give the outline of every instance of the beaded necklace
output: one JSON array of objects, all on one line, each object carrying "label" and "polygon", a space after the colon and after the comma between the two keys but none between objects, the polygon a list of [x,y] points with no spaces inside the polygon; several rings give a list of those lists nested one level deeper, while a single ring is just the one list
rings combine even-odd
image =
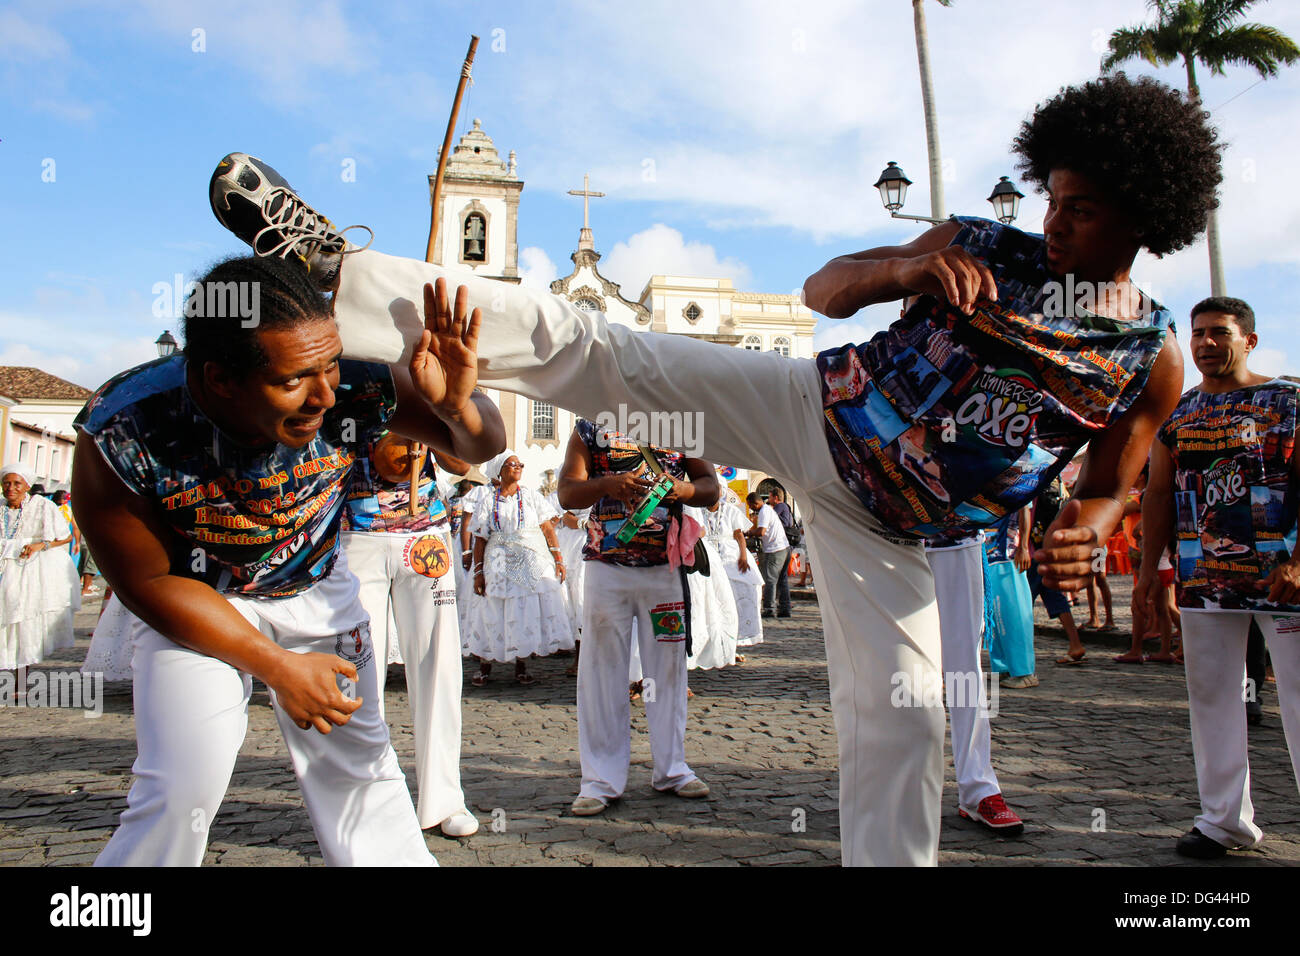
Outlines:
[{"label": "beaded necklace", "polygon": [[[29,495],[18,508],[13,508],[6,505],[3,517],[3,535],[5,539],[11,539],[16,537],[22,523],[22,517],[28,500],[31,500]],[[10,519],[11,513],[16,513],[12,523]]]},{"label": "beaded necklace", "polygon": [[[494,494],[493,518],[492,519],[493,527],[498,531],[502,530],[500,518],[500,507],[501,503],[505,498],[498,492]],[[517,497],[518,511],[518,525],[516,530],[522,530],[524,526],[524,507],[522,493],[522,487],[514,493],[513,497]]]}]

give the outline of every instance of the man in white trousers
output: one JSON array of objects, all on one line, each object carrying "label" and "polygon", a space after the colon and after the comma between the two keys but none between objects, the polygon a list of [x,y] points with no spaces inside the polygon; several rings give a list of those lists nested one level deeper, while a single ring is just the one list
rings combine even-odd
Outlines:
[{"label": "man in white trousers", "polygon": [[1257,623],[1271,653],[1290,760],[1300,786],[1300,548],[1297,544],[1297,487],[1300,482],[1300,456],[1294,454],[1300,395],[1295,383],[1251,372],[1246,360],[1258,341],[1253,310],[1241,299],[1212,296],[1192,308],[1191,350],[1203,382],[1186,392],[1158,435],[1142,505],[1143,559],[1133,601],[1143,603],[1148,614],[1168,615],[1157,564],[1171,541],[1177,541],[1177,602],[1180,607],[1192,738],[1201,810],[1192,829],[1175,844],[1178,854],[1199,859],[1222,858],[1230,849],[1251,848],[1262,839],[1251,802],[1245,700],[1254,699],[1244,673],[1250,621]]},{"label": "man in white trousers", "polygon": [[980,657],[984,617],[984,589],[981,550],[983,546],[981,534],[928,539],[925,554],[932,570],[939,614],[945,698],[951,730],[951,743],[958,789],[958,814],[1000,835],[1019,835],[1025,826],[1017,814],[1007,807],[991,762],[991,740],[988,703]]},{"label": "man in white trousers", "polygon": [[[200,865],[245,732],[253,676],[266,683],[324,859],[328,865],[433,865],[382,716],[369,622],[339,543],[339,524],[356,457],[377,429],[387,425],[464,459],[480,461],[504,445],[504,429],[493,405],[474,398],[476,319],[466,331],[463,296],[454,315],[445,295],[426,294],[427,327],[405,369],[343,360],[336,322],[300,263],[250,257],[221,262],[199,282],[186,309],[184,352],[123,372],[97,391],[77,418],[78,439],[72,481],[79,525],[99,555],[101,570],[125,606],[143,622],[134,656],[134,710],[138,748],[133,784],[118,828],[96,862],[104,866]],[[230,289],[255,311],[231,308]]]},{"label": "man in white trousers", "polygon": [[[436,464],[427,449],[388,432],[373,440],[357,462],[343,520],[343,539],[350,567],[359,580],[361,602],[369,616],[377,663],[379,710],[384,718],[384,688],[391,647],[396,645],[404,665],[416,748],[417,815],[422,830],[438,826],[445,837],[464,837],[477,832],[479,823],[466,808],[460,778],[462,673],[453,550],[448,513],[438,484]],[[411,508],[410,462],[413,457],[419,467],[414,515]]]},{"label": "man in white trousers", "polygon": [[[939,225],[905,246],[878,248],[833,260],[804,284],[808,305],[832,317],[848,317],[867,304],[920,295],[906,316],[872,341],[801,360],[625,328],[544,292],[466,277],[469,301],[485,310],[479,374],[484,385],[559,404],[589,418],[615,412],[703,416],[699,457],[774,474],[804,505],[809,550],[818,570],[840,760],[840,839],[846,865],[937,863],[944,717],[941,706],[897,708],[890,703],[893,674],[934,674],[940,663],[939,617],[922,539],[942,531],[988,526],[1032,497],[1086,443],[1089,458],[1079,485],[1036,557],[1053,587],[1086,587],[1094,556],[1120,519],[1120,502],[1140,469],[1155,431],[1177,401],[1182,361],[1167,328],[1168,314],[1131,284],[1128,272],[1141,247],[1161,255],[1190,244],[1202,230],[1219,178],[1218,146],[1200,111],[1156,81],[1115,76],[1063,91],[1038,109],[1015,142],[1029,177],[1051,196],[1044,238],[984,220],[962,219]],[[418,327],[418,289],[444,271],[431,264],[349,249],[330,223],[300,200],[266,164],[237,153],[212,183],[218,219],[264,254],[301,257],[324,287],[337,288],[335,308],[348,354],[394,361],[409,353]]]},{"label": "man in white trousers", "polygon": [[672,489],[629,542],[622,542],[615,536],[654,482],[637,445],[624,436],[581,418],[569,440],[557,490],[561,506],[567,509],[590,508],[588,543],[583,549],[584,573],[583,649],[579,659],[577,696],[582,783],[570,810],[579,817],[599,814],[625,791],[631,753],[627,686],[634,621],[640,654],[653,761],[653,788],[689,799],[707,798],[710,789],[686,764],[688,594],[682,573],[669,562],[669,505],[678,502],[706,508],[718,499],[719,485],[712,465],[667,449],[646,447],[673,481]]}]

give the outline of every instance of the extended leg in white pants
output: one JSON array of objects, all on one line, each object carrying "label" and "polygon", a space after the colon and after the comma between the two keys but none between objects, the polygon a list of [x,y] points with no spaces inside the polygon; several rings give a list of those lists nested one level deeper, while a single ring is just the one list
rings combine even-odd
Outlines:
[{"label": "extended leg in white pants", "polygon": [[[351,568],[360,580],[360,600],[371,619],[372,640],[377,660],[378,700],[382,717],[389,644],[396,640],[405,666],[416,751],[417,815],[422,828],[430,828],[465,810],[459,771],[461,744],[461,691],[463,681],[455,587],[450,558],[454,553],[446,532],[430,531],[410,534],[348,532],[343,537]],[[446,549],[449,560],[442,575],[432,578],[416,571],[408,558],[412,548],[423,538],[436,537]]]},{"label": "extended leg in white pants", "polygon": [[585,570],[584,623],[577,687],[579,735],[582,775],[580,796],[596,798],[606,803],[621,796],[626,786],[630,760],[630,709],[627,679],[632,637],[632,625],[635,620],[645,687],[643,692],[653,760],[652,787],[661,790],[675,790],[697,778],[685,761],[685,734],[687,715],[687,679],[684,631],[666,633],[662,622],[657,630],[651,613],[672,614],[671,607],[682,608],[683,592],[679,572],[666,566],[630,568],[590,560]]},{"label": "extended leg in white pants", "polygon": [[[942,788],[942,708],[891,706],[891,676],[899,670],[923,676],[937,670],[940,657],[938,620],[931,575],[920,545],[889,540],[869,530],[879,526],[840,481],[826,442],[816,363],[668,335],[640,332],[608,323],[600,313],[587,313],[554,296],[371,251],[347,256],[334,306],[347,357],[393,363],[407,359],[423,328],[418,307],[423,285],[443,276],[468,288],[470,306],[484,310],[479,349],[481,384],[555,403],[593,419],[604,411],[701,413],[703,446],[685,450],[708,460],[761,470],[782,478],[804,506],[809,545],[823,585],[822,611],[841,763],[841,841],[845,864],[924,865],[937,862],[939,805]],[[753,426],[754,411],[762,411],[764,428]]]},{"label": "extended leg in white pants", "polygon": [[981,800],[1000,792],[1000,786],[991,764],[990,727],[987,711],[980,654],[984,608],[984,594],[979,541],[974,541],[965,546],[927,551],[927,557],[933,573],[939,613],[944,681],[958,791],[958,804],[968,809],[977,808]]},{"label": "extended leg in white pants", "polygon": [[[1253,821],[1243,688],[1245,677],[1245,656],[1251,615],[1247,613],[1183,610],[1182,626],[1191,729],[1201,809],[1194,826],[1204,835],[1226,846],[1252,846],[1262,838],[1262,831]],[[1254,614],[1272,658],[1286,739],[1293,769],[1300,787],[1300,617]]]}]

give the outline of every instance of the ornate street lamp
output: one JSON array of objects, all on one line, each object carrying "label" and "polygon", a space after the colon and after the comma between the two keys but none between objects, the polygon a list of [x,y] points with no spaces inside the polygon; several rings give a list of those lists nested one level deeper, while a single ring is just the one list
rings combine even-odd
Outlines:
[{"label": "ornate street lamp", "polygon": [[915,216],[898,212],[904,203],[907,187],[912,184],[903,171],[894,161],[890,161],[874,185],[880,192],[883,205],[893,218],[928,222],[938,224],[949,220],[922,216]]},{"label": "ornate street lamp", "polygon": [[178,342],[168,331],[164,331],[155,342],[159,357],[168,357],[174,354],[178,347]]},{"label": "ornate street lamp", "polygon": [[996,217],[1002,224],[1009,224],[1017,217],[1019,204],[1023,196],[1007,176],[1002,176],[999,181],[994,187],[988,201],[993,205]]}]

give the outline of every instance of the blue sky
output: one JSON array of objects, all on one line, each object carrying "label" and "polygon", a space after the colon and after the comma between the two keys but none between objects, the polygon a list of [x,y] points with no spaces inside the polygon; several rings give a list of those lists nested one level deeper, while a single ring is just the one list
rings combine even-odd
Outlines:
[{"label": "blue sky", "polygon": [[[871,184],[887,161],[897,160],[915,181],[905,211],[928,212],[925,145],[910,4],[897,0],[789,3],[690,2],[262,3],[123,2],[114,4],[17,0],[0,11],[0,217],[7,235],[0,263],[0,364],[36,365],[92,388],[119,369],[153,356],[152,340],[173,321],[153,315],[154,284],[193,275],[239,246],[211,217],[205,187],[216,160],[235,149],[266,158],[335,223],[366,222],[382,251],[422,257],[428,226],[427,184],[470,33],[482,39],[458,134],[477,116],[502,153],[515,149],[524,182],[518,239],[531,282],[567,274],[581,221],[581,201],[565,195],[587,173],[608,198],[592,201],[592,222],[603,269],[634,300],[652,271],[733,276],[746,290],[788,293],[835,254],[908,239],[918,230],[887,217]],[[1145,19],[1142,0],[1055,3],[958,1],[950,8],[927,4],[949,212],[988,215],[985,198],[999,175],[1014,175],[1007,148],[1020,120],[1060,87],[1094,76],[1109,31]],[[1228,290],[1251,301],[1261,321],[1260,371],[1300,372],[1300,346],[1293,346],[1294,291],[1300,267],[1300,197],[1293,168],[1300,151],[1300,71],[1255,86],[1255,74],[1235,69],[1223,77],[1201,76],[1205,101],[1227,142],[1222,218]],[[1209,292],[1206,251],[1200,244],[1163,260],[1139,259],[1134,275],[1184,322],[1189,306]],[[879,305],[843,322],[820,322],[818,347],[865,338],[895,317],[895,307]],[[1300,4],[1261,3],[1251,16],[1300,38]],[[1017,225],[1039,229],[1044,203],[1031,194]],[[1181,68],[1156,73],[1181,87]],[[347,161],[355,163],[355,182],[340,175]]]}]

